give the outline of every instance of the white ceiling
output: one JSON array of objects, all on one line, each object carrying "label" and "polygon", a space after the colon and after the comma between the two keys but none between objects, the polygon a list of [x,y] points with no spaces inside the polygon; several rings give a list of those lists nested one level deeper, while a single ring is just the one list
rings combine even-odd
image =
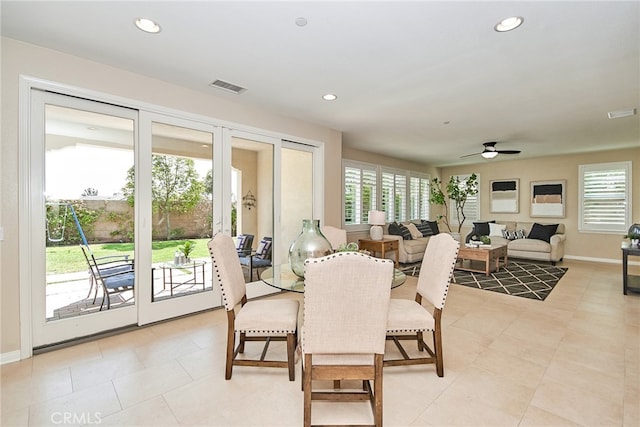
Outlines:
[{"label": "white ceiling", "polygon": [[[459,159],[463,155],[481,151],[483,141],[498,141],[497,149],[523,150],[520,155],[501,155],[490,161],[640,146],[640,115],[610,120],[606,112],[640,107],[640,1],[541,2],[379,1],[307,2],[121,1],[43,2],[1,1],[2,35],[76,55],[235,101],[250,104],[340,130],[345,146],[439,166],[486,161],[479,156]],[[524,24],[513,32],[497,33],[492,28],[500,19],[514,15],[524,16]],[[136,17],[154,18],[163,28],[157,35],[145,34],[132,25]],[[239,96],[207,86],[217,78],[248,89]],[[324,102],[320,96],[329,92],[337,94],[338,101]],[[301,16],[309,22],[302,28],[294,23]]]}]

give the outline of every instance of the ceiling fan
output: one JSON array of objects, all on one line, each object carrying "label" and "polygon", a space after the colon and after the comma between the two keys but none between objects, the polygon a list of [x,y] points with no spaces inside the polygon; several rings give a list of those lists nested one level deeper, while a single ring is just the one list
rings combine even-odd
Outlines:
[{"label": "ceiling fan", "polygon": [[483,143],[484,149],[481,153],[475,153],[461,156],[460,158],[464,158],[477,155],[481,155],[482,157],[487,159],[491,159],[495,158],[499,154],[518,154],[522,151],[518,150],[497,150],[494,146],[498,143],[494,141],[495,142],[487,142]]}]

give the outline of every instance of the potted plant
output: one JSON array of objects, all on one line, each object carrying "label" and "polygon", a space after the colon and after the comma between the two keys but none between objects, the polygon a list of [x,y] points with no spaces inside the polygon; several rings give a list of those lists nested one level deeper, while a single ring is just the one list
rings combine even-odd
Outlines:
[{"label": "potted plant", "polygon": [[639,248],[640,246],[640,233],[638,233],[633,231],[628,233],[625,237],[629,239],[630,240],[631,248]]},{"label": "potted plant", "polygon": [[190,261],[190,255],[193,251],[195,248],[195,243],[191,241],[185,241],[185,242],[182,247],[181,245],[178,249],[184,254],[185,260],[188,264]]},{"label": "potted plant", "polygon": [[429,202],[434,205],[441,205],[441,213],[436,218],[446,226],[450,233],[453,233],[449,216],[450,213],[449,208],[452,202],[455,209],[455,213],[458,226],[457,229],[458,239],[467,216],[464,214],[464,208],[469,196],[475,196],[478,192],[478,186],[477,175],[474,173],[467,178],[463,180],[456,176],[451,176],[444,190],[442,188],[443,182],[436,177],[432,179],[430,189],[430,197]]}]

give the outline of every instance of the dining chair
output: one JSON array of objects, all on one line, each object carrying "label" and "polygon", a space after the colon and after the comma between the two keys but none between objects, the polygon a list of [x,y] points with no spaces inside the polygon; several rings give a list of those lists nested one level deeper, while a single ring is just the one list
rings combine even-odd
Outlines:
[{"label": "dining chair", "polygon": [[[385,359],[384,366],[412,365],[436,363],[437,376],[442,377],[444,373],[442,342],[442,330],[441,319],[460,244],[447,233],[441,233],[430,238],[425,251],[418,279],[415,300],[401,299],[392,299],[389,306],[389,313],[387,325],[387,340],[392,340],[402,355],[402,359]],[[403,347],[399,340],[415,340],[419,351],[423,354],[418,357],[411,357]],[[433,349],[425,343],[423,333],[431,331],[433,336]],[[431,313],[423,304],[423,299],[433,307]]]},{"label": "dining chair", "polygon": [[[310,258],[305,261],[305,285],[303,309],[304,320],[301,334],[303,361],[302,367],[304,399],[304,426],[311,426],[312,401],[370,401],[376,426],[382,426],[382,374],[386,327],[394,263],[390,260],[375,258],[357,252],[341,252],[318,258]],[[358,385],[355,391],[339,388],[342,380],[362,380],[362,391]],[[318,381],[333,381],[334,388],[323,387]],[[318,387],[314,390],[314,381]]]},{"label": "dining chair", "polygon": [[[212,261],[213,280],[218,283],[221,288],[223,301],[227,315],[228,328],[227,333],[226,362],[225,379],[231,379],[233,366],[255,366],[288,368],[290,381],[295,380],[295,350],[297,342],[297,327],[299,302],[291,299],[264,299],[248,301],[246,295],[246,285],[236,249],[232,237],[217,232],[208,243],[208,246]],[[286,341],[287,349],[287,361],[281,361],[265,359],[271,341]],[[264,341],[264,347],[259,359],[238,358],[245,350],[245,343],[252,341]],[[236,348],[236,335],[240,337]]]},{"label": "dining chair", "polygon": [[345,229],[338,228],[333,226],[326,226],[321,226],[321,232],[327,239],[330,243],[334,251],[339,249],[341,245],[346,245],[347,241],[347,234]]}]

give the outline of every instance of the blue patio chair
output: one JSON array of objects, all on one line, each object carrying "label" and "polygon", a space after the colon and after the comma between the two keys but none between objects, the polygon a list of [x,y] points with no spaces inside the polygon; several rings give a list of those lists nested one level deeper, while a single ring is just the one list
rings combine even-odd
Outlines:
[{"label": "blue patio chair", "polygon": [[[100,307],[101,312],[106,301],[106,308],[110,310],[110,295],[117,294],[134,289],[134,267],[133,260],[116,260],[98,263],[98,262],[88,247],[84,245],[80,245],[84,256],[89,266],[92,281],[96,286],[96,294],[97,296],[97,287],[101,286],[103,290],[103,298]],[[95,303],[96,296],[94,296]]]},{"label": "blue patio chair", "polygon": [[249,256],[252,250],[254,235],[250,234],[240,234],[236,236],[236,250],[239,257],[245,256]]},{"label": "blue patio chair", "polygon": [[250,281],[253,281],[253,273],[254,267],[257,271],[260,268],[265,268],[271,266],[272,242],[272,237],[264,237],[260,242],[255,253],[251,253],[247,255],[239,257],[241,265],[249,268],[250,274]]}]

